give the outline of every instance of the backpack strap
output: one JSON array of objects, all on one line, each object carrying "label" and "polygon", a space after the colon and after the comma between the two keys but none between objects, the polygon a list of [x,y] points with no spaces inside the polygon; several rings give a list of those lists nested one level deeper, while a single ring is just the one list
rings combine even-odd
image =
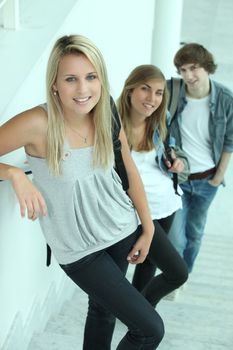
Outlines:
[{"label": "backpack strap", "polygon": [[51,262],[51,249],[49,245],[47,244],[46,243],[47,250],[46,261],[46,265],[47,267],[50,266]]},{"label": "backpack strap", "polygon": [[127,191],[129,187],[128,177],[127,174],[124,163],[121,151],[121,142],[118,138],[118,140],[116,144],[117,149],[114,149],[115,163],[115,169],[118,174],[120,177],[122,182],[122,186],[125,192],[126,191]]},{"label": "backpack strap", "polygon": [[121,128],[121,124],[118,112],[116,106],[112,97],[110,97],[111,108],[112,112],[112,119],[113,127],[112,131],[113,143],[113,147],[115,162],[115,169],[121,179],[123,188],[126,192],[128,190],[129,186],[128,178],[121,151],[121,142],[119,138],[119,136]]},{"label": "backpack strap", "polygon": [[173,181],[173,187],[176,195],[177,194],[179,197],[180,195],[178,192],[178,174],[177,173],[173,173],[173,179],[172,177]]},{"label": "backpack strap", "polygon": [[[170,113],[170,114],[171,122],[177,110],[179,97],[180,90],[181,84],[181,79],[172,77],[171,80],[171,82],[169,94],[168,109]],[[173,178],[172,176],[173,182],[173,186],[176,194],[179,195],[178,190],[178,175],[177,173],[173,173]],[[168,143],[169,135],[169,133],[165,142],[168,144],[165,146],[169,147],[170,146]]]},{"label": "backpack strap", "polygon": [[121,124],[118,112],[114,101],[112,97],[110,95],[110,101],[112,116],[112,130],[113,146],[115,142],[115,141],[119,139],[119,136],[121,128]]},{"label": "backpack strap", "polygon": [[177,110],[179,97],[181,83],[181,79],[172,77],[171,79],[171,83],[168,106],[168,109],[171,115],[171,121],[174,116]]},{"label": "backpack strap", "polygon": [[[168,141],[168,139],[167,138],[164,142],[164,150],[163,157],[164,163],[166,159],[167,160],[171,162],[172,164],[171,151],[175,149],[172,147]],[[173,189],[174,187],[175,194],[180,195],[178,192],[178,174],[176,173],[172,173]]]}]

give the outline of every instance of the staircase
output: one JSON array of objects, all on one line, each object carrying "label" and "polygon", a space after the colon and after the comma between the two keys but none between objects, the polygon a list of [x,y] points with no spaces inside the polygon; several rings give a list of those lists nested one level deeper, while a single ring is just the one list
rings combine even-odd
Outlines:
[{"label": "staircase", "polygon": [[[210,209],[207,226],[200,253],[196,262],[194,270],[190,275],[188,281],[180,291],[178,296],[174,301],[162,300],[157,308],[165,323],[165,336],[158,350],[233,350],[233,344],[233,217],[232,213],[233,197],[233,182],[229,175],[233,173],[233,158],[226,175],[227,188],[221,186],[215,200]],[[231,58],[230,50],[232,39],[232,0],[224,0],[224,6],[217,0],[205,3],[201,0],[185,0],[184,5],[182,36],[182,41],[196,41],[204,44],[221,58],[220,65],[215,78],[233,89],[231,74],[233,68]],[[65,303],[58,314],[52,316],[43,332],[39,334],[34,334],[27,350],[81,350],[85,318],[87,307],[87,296],[78,288],[70,301]],[[125,334],[126,328],[121,322],[117,321],[112,344],[112,350],[115,350],[120,339]],[[130,266],[127,277],[131,280],[134,267]],[[208,33],[200,29],[204,25],[210,28]],[[215,39],[223,36],[224,40]],[[224,22],[224,25],[217,25]]]},{"label": "staircase", "polygon": [[[174,301],[162,300],[157,308],[165,323],[165,336],[158,350],[233,350],[233,344],[233,253],[233,219],[231,211],[233,192],[233,185],[229,177],[226,188],[220,188],[216,198],[210,210],[206,231],[200,253],[193,271],[184,287],[179,292],[178,296]],[[87,307],[87,297],[79,288],[73,296],[71,300],[63,305],[59,314],[53,315],[50,319],[44,331],[40,334],[35,334],[31,340],[28,350],[82,350],[82,337]],[[112,345],[112,350],[116,349],[118,343],[126,330],[125,326],[117,322]],[[128,279],[132,277],[133,268],[131,265],[128,272]],[[233,172],[233,160],[228,171],[228,176]]]}]

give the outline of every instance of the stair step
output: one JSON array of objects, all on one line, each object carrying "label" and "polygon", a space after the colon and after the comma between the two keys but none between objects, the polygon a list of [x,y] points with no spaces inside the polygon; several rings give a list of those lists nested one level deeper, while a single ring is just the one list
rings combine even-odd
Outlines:
[{"label": "stair step", "polygon": [[158,311],[165,323],[165,327],[167,334],[171,333],[176,334],[176,338],[189,339],[195,339],[210,344],[214,344],[228,347],[230,349],[233,343],[232,320],[232,311],[227,311],[218,306],[218,308],[213,308],[211,303],[209,306],[202,306],[190,304],[185,304],[174,302],[162,301],[158,306]]},{"label": "stair step", "polygon": [[65,335],[81,337],[83,336],[83,333],[85,321],[85,316],[78,314],[77,314],[75,318],[73,314],[71,318],[70,316],[70,312],[65,315],[59,315],[56,317],[52,317],[48,323],[46,327],[45,334],[48,333],[60,334]]},{"label": "stair step", "polygon": [[66,335],[67,334],[59,334],[55,333],[45,332],[46,333],[39,334],[35,334],[32,339],[29,345],[27,350],[81,350],[82,348],[82,337]]},{"label": "stair step", "polygon": [[233,312],[232,293],[232,287],[224,287],[226,288],[219,287],[213,288],[213,286],[209,286],[208,284],[204,285],[192,283],[190,283],[185,289],[180,292],[176,301],[178,303],[187,304],[200,305],[198,306],[208,305],[211,299],[211,304],[218,308],[225,310],[228,312]]},{"label": "stair step", "polygon": [[[159,350],[166,350],[170,349],[175,350],[222,350],[231,349],[233,344],[232,321],[232,313],[229,311],[227,315],[223,310],[218,309],[217,311],[207,306],[203,307],[178,303],[169,301],[161,301],[157,309],[164,321],[165,325],[165,336],[163,341],[159,347]],[[113,349],[115,349],[119,341],[124,335],[127,330],[125,326],[119,321],[117,321],[113,341]]]},{"label": "stair step", "polygon": [[226,347],[225,345],[211,344],[209,341],[205,342],[199,341],[196,339],[183,339],[182,337],[178,338],[176,334],[166,334],[165,338],[164,339],[159,347],[159,350],[229,350],[232,348],[230,347]]}]

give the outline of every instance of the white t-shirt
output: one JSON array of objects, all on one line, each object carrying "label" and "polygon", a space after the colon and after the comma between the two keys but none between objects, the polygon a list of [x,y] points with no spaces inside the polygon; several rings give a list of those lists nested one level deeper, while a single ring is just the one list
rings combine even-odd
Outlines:
[{"label": "white t-shirt", "polygon": [[214,162],[212,158],[211,144],[209,130],[209,96],[199,99],[194,99],[187,97],[187,104],[185,107],[181,117],[182,119],[180,131],[181,131],[182,142],[182,146],[188,157],[190,163],[190,167],[191,173],[202,172],[215,166]]},{"label": "white t-shirt", "polygon": [[[137,167],[143,182],[148,201],[152,219],[159,219],[164,218],[170,215],[180,208],[182,207],[181,197],[176,194],[175,193],[172,179],[161,171],[157,165],[155,160],[156,154],[155,148],[151,151],[147,152],[140,152],[132,151],[132,156],[135,163]],[[183,191],[178,187],[180,195]]]}]

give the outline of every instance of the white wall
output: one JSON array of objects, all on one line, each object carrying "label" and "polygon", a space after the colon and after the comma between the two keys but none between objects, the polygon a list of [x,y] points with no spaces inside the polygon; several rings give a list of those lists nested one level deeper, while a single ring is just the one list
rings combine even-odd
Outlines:
[{"label": "white wall", "polygon": [[[2,87],[12,85],[15,94],[4,105],[4,113],[1,117],[2,122],[8,119],[13,115],[25,109],[42,102],[45,96],[44,87],[46,62],[53,43],[60,35],[76,33],[87,36],[94,41],[101,50],[105,58],[109,73],[112,95],[117,98],[128,74],[136,65],[150,63],[154,7],[154,0],[143,1],[137,0],[81,0],[77,1],[69,14],[56,29],[45,25],[51,20],[52,16],[56,17],[57,1],[53,0],[50,10],[46,11],[46,7],[40,11],[43,16],[43,24],[40,28],[44,35],[48,29],[46,44],[38,55],[37,61],[32,60],[30,74],[26,75],[24,81],[19,84],[15,71],[23,69],[24,61],[13,60],[15,65],[21,64],[14,68],[14,76],[7,75],[1,82]],[[18,204],[8,182],[0,182],[0,311],[0,348],[7,350],[23,350],[33,330],[43,325],[51,310],[56,310],[56,302],[60,303],[72,293],[73,285],[60,270],[54,260],[51,268],[45,268],[45,243],[37,221],[33,223],[20,218]],[[28,21],[26,29],[21,27],[21,31],[11,35],[14,45],[18,45],[19,51],[22,43],[24,31],[29,30],[32,36],[27,34],[27,45],[23,54],[27,59],[27,66],[30,57],[39,44],[40,38],[40,31],[38,15],[31,13],[28,17],[24,14]],[[25,153],[21,150],[4,157],[0,160],[24,167]],[[36,4],[46,5],[47,1],[42,0]],[[0,34],[0,48],[4,50],[4,45],[1,45],[2,36]],[[16,92],[14,88],[15,83],[18,87]],[[60,5],[67,0],[61,0]],[[2,62],[0,56],[0,68]],[[25,5],[24,11],[28,10]],[[38,23],[34,27],[33,23]]]},{"label": "white wall", "polygon": [[156,0],[156,3],[154,11],[154,16],[153,41],[152,46],[151,59],[152,63],[158,66],[162,71],[167,80],[172,77],[177,75],[176,69],[173,63],[173,59],[175,54],[180,47],[180,34],[181,30],[182,18],[183,0]]}]

